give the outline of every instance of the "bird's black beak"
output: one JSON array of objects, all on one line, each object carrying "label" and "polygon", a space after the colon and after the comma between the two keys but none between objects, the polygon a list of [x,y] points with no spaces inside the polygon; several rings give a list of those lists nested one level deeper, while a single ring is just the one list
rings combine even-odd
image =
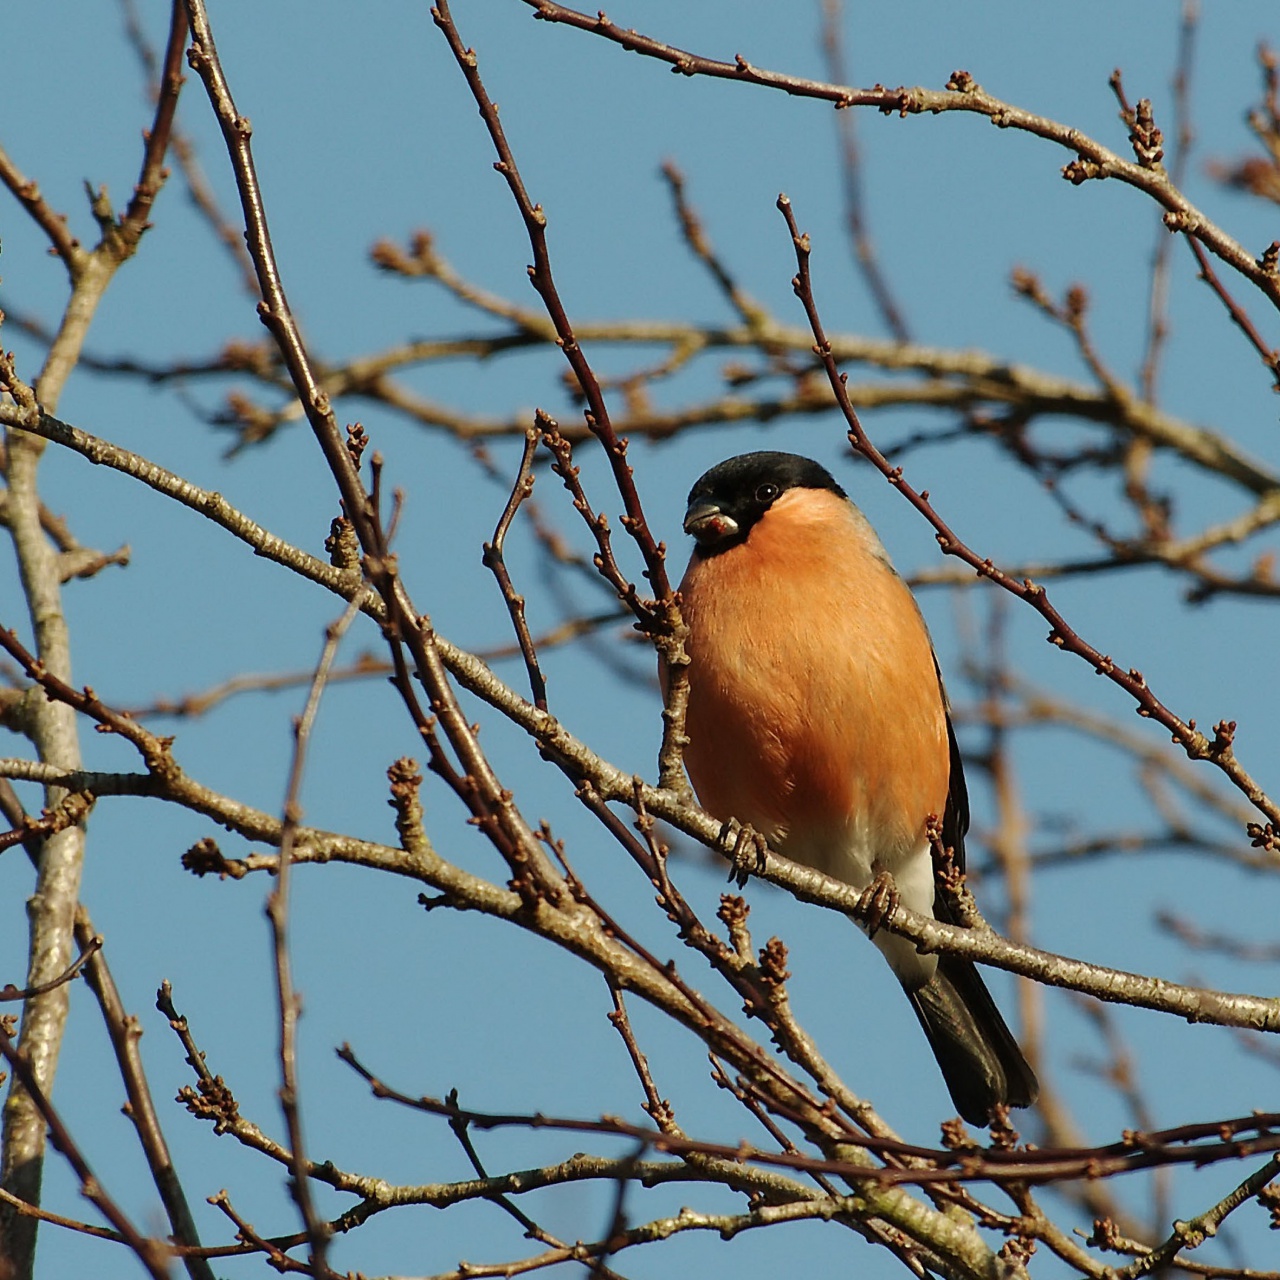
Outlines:
[{"label": "bird's black beak", "polygon": [[686,533],[694,537],[700,545],[709,546],[720,542],[737,534],[739,530],[738,522],[725,513],[717,503],[709,500],[696,500],[690,502],[685,515],[683,527]]}]

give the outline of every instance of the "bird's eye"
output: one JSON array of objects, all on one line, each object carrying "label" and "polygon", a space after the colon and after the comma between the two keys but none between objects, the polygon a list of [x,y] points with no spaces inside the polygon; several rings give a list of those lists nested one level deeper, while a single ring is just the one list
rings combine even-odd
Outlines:
[{"label": "bird's eye", "polygon": [[771,482],[766,482],[758,487],[755,494],[756,501],[763,503],[770,503],[778,497],[780,492],[779,486]]}]

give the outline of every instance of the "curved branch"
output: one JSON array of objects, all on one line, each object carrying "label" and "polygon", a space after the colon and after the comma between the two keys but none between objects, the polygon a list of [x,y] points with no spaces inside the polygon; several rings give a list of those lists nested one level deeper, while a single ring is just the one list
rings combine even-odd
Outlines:
[{"label": "curved branch", "polygon": [[890,88],[878,85],[865,89],[833,84],[757,67],[738,54],[731,63],[704,57],[614,24],[601,12],[589,15],[550,0],[523,0],[536,11],[534,17],[586,31],[637,54],[664,62],[681,75],[706,77],[779,90],[790,95],[826,101],[838,109],[866,106],[890,116],[936,115],[956,111],[983,115],[999,128],[1014,128],[1049,141],[1078,157],[1064,168],[1063,176],[1074,185],[1110,177],[1144,192],[1166,210],[1164,221],[1171,231],[1186,233],[1251,282],[1280,309],[1280,274],[1250,253],[1192,204],[1170,179],[1158,159],[1140,155],[1137,162],[1128,161],[1079,130],[1001,100],[985,92],[967,71],[955,71],[942,92],[918,86]]}]

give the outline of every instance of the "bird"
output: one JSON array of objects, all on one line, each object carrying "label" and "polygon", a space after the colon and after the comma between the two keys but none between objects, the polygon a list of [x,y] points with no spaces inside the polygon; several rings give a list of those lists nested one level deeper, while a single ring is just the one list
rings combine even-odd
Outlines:
[{"label": "bird", "polygon": [[[683,765],[702,808],[725,823],[744,824],[782,855],[865,891],[891,884],[898,901],[916,912],[954,924],[948,902],[937,894],[928,820],[935,817],[961,871],[969,817],[967,789],[942,677],[923,615],[870,523],[827,469],[811,459],[786,452],[759,451],[728,458],[701,475],[690,491],[683,525],[695,544],[678,592],[687,631],[688,681]],[[960,1116],[979,1127],[991,1123],[993,1106],[1029,1107],[1039,1094],[1036,1077],[972,961],[953,954],[921,954],[909,939],[871,928],[872,938],[908,996]]]}]

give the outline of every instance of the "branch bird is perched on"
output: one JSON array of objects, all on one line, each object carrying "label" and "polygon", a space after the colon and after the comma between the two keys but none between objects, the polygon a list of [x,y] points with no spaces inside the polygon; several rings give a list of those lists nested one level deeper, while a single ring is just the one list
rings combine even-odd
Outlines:
[{"label": "branch bird is perched on", "polygon": [[[969,815],[965,782],[940,675],[923,617],[870,524],[828,472],[810,459],[786,453],[760,452],[733,457],[711,469],[693,485],[683,527],[697,542],[679,590],[690,637],[686,769],[703,807],[718,817],[746,822],[786,856],[864,890],[887,871],[904,906],[949,921],[946,902],[936,899],[927,818],[937,816],[961,870]],[[1026,1107],[1036,1100],[1038,1083],[972,962],[952,955],[921,955],[909,940],[880,931],[873,937],[908,995],[960,1114],[973,1124],[987,1124],[993,1104]]]}]

